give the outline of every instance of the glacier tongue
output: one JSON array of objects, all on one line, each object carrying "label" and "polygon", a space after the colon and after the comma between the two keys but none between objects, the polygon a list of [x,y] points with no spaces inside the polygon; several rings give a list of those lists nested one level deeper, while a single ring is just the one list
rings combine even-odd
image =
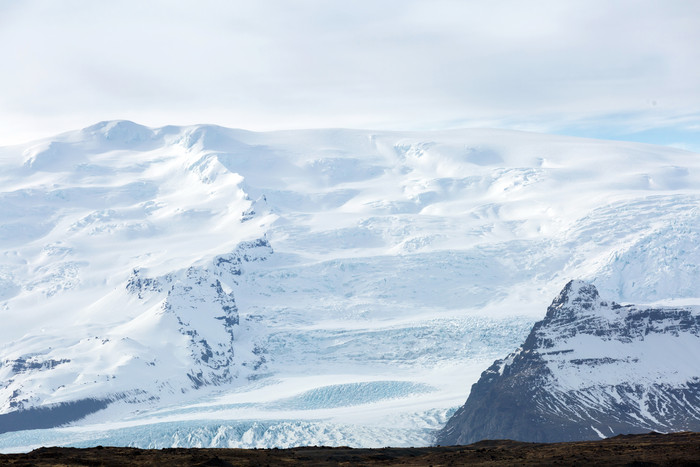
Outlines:
[{"label": "glacier tongue", "polygon": [[[612,300],[700,302],[700,250],[695,248],[700,230],[700,162],[695,154],[668,148],[491,130],[468,130],[417,133],[332,130],[256,133],[207,125],[153,128],[116,120],[2,151],[0,162],[0,362],[0,412],[4,414],[91,399],[109,402],[109,407],[74,423],[74,429],[96,430],[108,420],[115,431],[187,420],[226,420],[233,427],[241,420],[310,424],[297,439],[336,441],[313,434],[337,427],[347,438],[358,432],[357,445],[427,442],[443,416],[463,401],[463,391],[490,361],[517,348],[549,299],[570,276],[586,279]],[[299,396],[336,384],[350,389],[341,405],[298,408]],[[431,420],[418,435],[407,421],[396,439],[384,430],[383,420]],[[363,391],[374,381],[388,381],[386,398],[370,403]],[[287,444],[282,436],[251,434],[256,443]],[[0,435],[0,449],[11,449],[22,436]],[[238,437],[226,427],[216,442]],[[199,442],[180,433],[177,443]],[[45,436],[33,432],[24,441]]]}]

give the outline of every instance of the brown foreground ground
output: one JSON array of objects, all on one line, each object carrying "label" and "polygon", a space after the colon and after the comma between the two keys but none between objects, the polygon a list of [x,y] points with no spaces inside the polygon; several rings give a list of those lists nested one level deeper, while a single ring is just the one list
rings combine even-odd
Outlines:
[{"label": "brown foreground ground", "polygon": [[623,435],[599,441],[545,444],[516,442],[507,440],[485,441],[466,446],[411,448],[360,449],[344,448],[307,447],[287,449],[193,449],[177,448],[154,450],[114,447],[99,447],[83,449],[69,448],[41,448],[25,454],[0,455],[0,464],[20,466],[71,466],[75,465],[102,466],[146,465],[189,466],[279,466],[301,464],[317,466],[344,465],[350,466],[373,465],[435,466],[466,465],[486,466],[507,465],[611,465],[641,466],[670,465],[676,466],[700,465],[700,433],[683,432],[670,434]]}]

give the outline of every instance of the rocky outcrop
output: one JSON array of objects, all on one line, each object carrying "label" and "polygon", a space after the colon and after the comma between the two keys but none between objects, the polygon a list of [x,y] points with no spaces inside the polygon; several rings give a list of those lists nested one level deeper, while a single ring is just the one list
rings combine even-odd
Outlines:
[{"label": "rocky outcrop", "polygon": [[218,385],[232,381],[235,377],[234,354],[235,328],[239,323],[238,310],[233,293],[225,290],[224,284],[228,284],[228,288],[237,284],[237,279],[242,273],[246,263],[265,261],[273,251],[266,238],[241,243],[232,253],[215,257],[209,265],[202,267],[190,267],[184,270],[153,278],[144,277],[139,269],[134,270],[126,286],[127,291],[141,299],[147,299],[149,294],[165,295],[165,299],[161,306],[162,312],[176,320],[179,333],[187,338],[187,345],[190,355],[187,377],[194,389],[207,385]]},{"label": "rocky outcrop", "polygon": [[490,366],[473,386],[467,401],[453,416],[436,438],[438,445],[467,444],[484,439],[508,439],[537,442],[552,442],[596,439],[627,433],[684,431],[700,431],[700,313],[695,309],[671,308],[638,308],[630,305],[624,306],[601,299],[595,287],[582,281],[570,281],[548,308],[545,318],[535,325],[521,348]]},{"label": "rocky outcrop", "polygon": [[[125,405],[152,402],[173,394],[182,394],[205,387],[232,384],[265,369],[265,356],[260,349],[244,345],[242,350],[236,346],[240,337],[239,314],[233,291],[252,264],[266,261],[274,251],[265,237],[240,243],[231,253],[216,256],[199,264],[160,275],[150,275],[146,269],[134,268],[121,292],[126,294],[124,303],[142,311],[114,328],[112,334],[85,337],[64,353],[74,358],[62,357],[61,349],[54,351],[50,346],[42,351],[10,355],[0,361],[0,433],[26,429],[49,428],[73,422],[116,403]],[[102,363],[96,368],[87,368],[78,350],[98,356]],[[41,378],[54,382],[49,395],[39,392],[32,381]],[[143,325],[154,331],[147,333],[132,332]]]}]

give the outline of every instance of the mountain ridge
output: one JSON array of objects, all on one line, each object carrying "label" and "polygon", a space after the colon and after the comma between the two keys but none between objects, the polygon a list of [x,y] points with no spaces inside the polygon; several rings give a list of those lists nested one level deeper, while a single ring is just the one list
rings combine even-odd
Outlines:
[{"label": "mountain ridge", "polygon": [[[464,391],[493,360],[520,345],[546,305],[570,276],[592,281],[601,292],[619,302],[700,302],[700,252],[694,247],[700,235],[700,161],[694,154],[669,148],[495,130],[468,129],[443,132],[389,132],[362,130],[293,131],[257,133],[208,125],[145,127],[132,122],[114,121],[0,150],[0,378],[0,411],[48,407],[91,398],[111,401],[109,406],[65,428],[0,436],[0,449],[81,437],[108,428],[107,440],[137,439],[148,446],[236,443],[240,446],[282,446],[292,442],[337,443],[350,438],[356,445],[425,444],[464,398]],[[239,246],[265,239],[266,261],[231,257]],[[312,400],[349,400],[347,407],[290,403],[313,393]]]},{"label": "mountain ridge", "polygon": [[[570,281],[548,308],[545,318],[535,324],[521,348],[490,366],[472,388],[469,398],[438,435],[438,444],[465,444],[476,440],[505,438],[533,442],[556,442],[603,438],[622,434],[655,431],[700,431],[700,376],[694,366],[700,356],[700,313],[699,309],[663,308],[639,309],[631,305],[623,306],[602,301],[594,285],[580,281]],[[684,349],[685,353],[676,353],[676,349]]]}]

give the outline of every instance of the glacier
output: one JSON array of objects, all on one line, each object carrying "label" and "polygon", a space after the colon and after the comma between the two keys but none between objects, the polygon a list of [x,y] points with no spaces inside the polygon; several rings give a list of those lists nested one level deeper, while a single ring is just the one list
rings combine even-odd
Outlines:
[{"label": "glacier", "polygon": [[493,360],[517,348],[556,292],[572,277],[592,282],[604,296],[622,303],[699,304],[700,158],[696,153],[660,146],[484,129],[419,132],[379,132],[367,130],[307,130],[258,133],[209,125],[151,128],[126,121],[111,121],[0,151],[0,416],[90,399],[106,401],[107,407],[61,427],[0,433],[0,451],[9,452],[44,445],[232,446],[280,447],[301,444],[369,446],[427,445],[464,398],[464,392]]}]

